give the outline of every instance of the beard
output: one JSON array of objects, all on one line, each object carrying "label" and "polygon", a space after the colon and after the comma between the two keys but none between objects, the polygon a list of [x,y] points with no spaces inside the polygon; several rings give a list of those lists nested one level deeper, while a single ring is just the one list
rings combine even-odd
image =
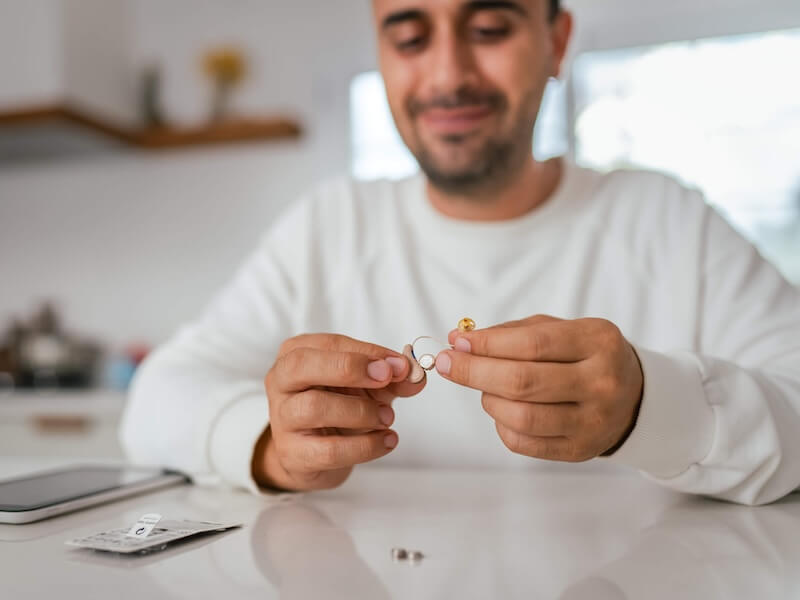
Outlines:
[{"label": "beard", "polygon": [[[426,143],[415,127],[412,134],[413,140],[408,140],[407,145],[432,185],[449,194],[469,196],[504,187],[532,154],[532,137],[536,111],[530,116],[523,110],[531,104],[527,101],[522,103],[523,109],[511,119],[510,125],[486,135],[480,132],[440,136],[437,141],[438,150],[434,150],[431,144]],[[430,108],[487,107],[502,121],[509,111],[508,101],[501,93],[462,89],[451,95],[438,97],[426,102],[420,102],[412,99],[407,105],[406,110],[413,124],[422,112]]]},{"label": "beard", "polygon": [[[449,161],[436,156],[421,144],[419,150],[415,155],[420,167],[434,187],[450,194],[468,196],[489,189],[497,188],[518,168],[522,161],[518,160],[517,144],[510,140],[491,138],[482,142],[480,147],[471,152],[467,160],[460,160],[456,167]],[[453,145],[454,154],[459,152],[458,146],[465,141],[445,139],[446,143]]]}]

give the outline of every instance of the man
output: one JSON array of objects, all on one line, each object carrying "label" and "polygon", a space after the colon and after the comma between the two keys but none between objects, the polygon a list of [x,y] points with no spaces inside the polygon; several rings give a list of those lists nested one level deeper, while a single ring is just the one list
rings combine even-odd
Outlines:
[{"label": "man", "polygon": [[[532,132],[548,78],[558,76],[571,33],[571,17],[553,0],[373,0],[381,68],[395,122],[425,174],[396,183],[341,180],[322,187],[291,208],[265,236],[259,248],[199,321],[186,328],[147,362],[136,379],[122,427],[122,439],[132,459],[169,465],[259,491],[310,491],[342,485],[355,465],[381,459],[385,464],[541,468],[545,461],[580,462],[595,458],[632,466],[666,487],[753,505],[773,501],[800,486],[800,294],[703,203],[701,196],[660,175],[631,172],[600,175],[557,159],[538,163],[531,155]],[[450,347],[436,356],[436,375],[411,384],[409,362],[397,349],[418,335],[444,335],[465,315],[478,321],[477,331],[449,333]]]}]

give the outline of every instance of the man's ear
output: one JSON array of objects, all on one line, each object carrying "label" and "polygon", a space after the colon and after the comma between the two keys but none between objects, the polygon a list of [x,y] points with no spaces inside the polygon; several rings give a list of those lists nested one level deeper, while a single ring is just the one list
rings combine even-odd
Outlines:
[{"label": "man's ear", "polygon": [[553,71],[550,76],[557,78],[561,75],[562,68],[567,52],[573,29],[573,18],[571,13],[565,10],[561,10],[555,18],[550,26],[553,49]]}]

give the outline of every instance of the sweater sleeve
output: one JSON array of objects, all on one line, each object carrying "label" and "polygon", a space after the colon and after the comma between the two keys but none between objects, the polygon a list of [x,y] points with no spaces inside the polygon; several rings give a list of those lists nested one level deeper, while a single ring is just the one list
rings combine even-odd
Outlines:
[{"label": "sweater sleeve", "polygon": [[768,504],[800,487],[800,291],[789,283],[710,208],[705,208],[698,269],[685,265],[684,274],[699,273],[696,289],[696,347],[663,352],[637,347],[644,375],[644,391],[639,417],[630,437],[609,460],[638,468],[657,482],[675,490],[714,497],[748,505]]},{"label": "sweater sleeve", "polygon": [[299,332],[303,324],[312,273],[309,269],[313,235],[309,202],[299,202],[275,223],[229,285],[213,300],[200,319],[187,326],[146,360],[134,378],[120,428],[120,438],[127,455],[133,462],[172,467],[188,473],[198,481],[221,482],[257,493],[261,491],[252,476],[251,465],[255,444],[268,424],[268,405],[262,381],[274,361],[281,343]]}]

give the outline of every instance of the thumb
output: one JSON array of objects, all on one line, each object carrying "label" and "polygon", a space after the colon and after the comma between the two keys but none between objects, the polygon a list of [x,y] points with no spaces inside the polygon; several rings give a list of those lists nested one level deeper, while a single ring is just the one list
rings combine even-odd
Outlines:
[{"label": "thumb", "polygon": [[424,377],[421,382],[413,383],[409,381],[404,381],[393,383],[382,390],[393,397],[411,397],[417,395],[425,388],[427,381],[427,377]]}]

